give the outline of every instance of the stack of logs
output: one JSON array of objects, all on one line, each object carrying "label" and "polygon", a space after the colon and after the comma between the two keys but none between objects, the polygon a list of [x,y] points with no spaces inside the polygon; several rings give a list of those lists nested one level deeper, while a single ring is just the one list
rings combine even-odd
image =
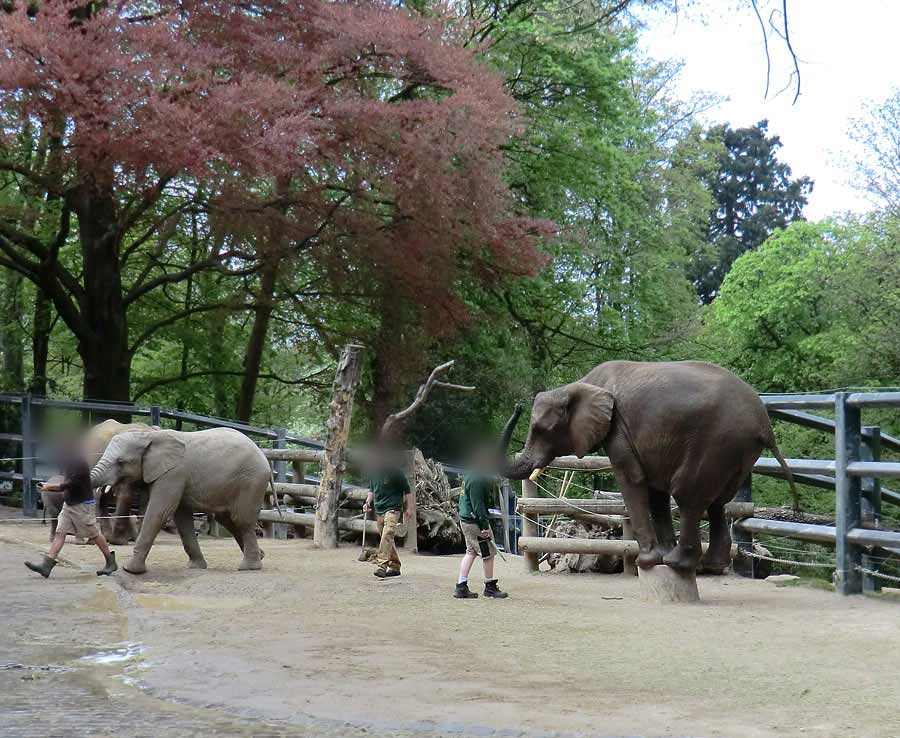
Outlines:
[{"label": "stack of logs", "polygon": [[[441,465],[426,458],[416,449],[412,454],[416,496],[417,538],[419,550],[437,553],[456,553],[463,550],[464,542],[459,528],[455,497]],[[312,532],[315,521],[315,510],[318,488],[317,484],[298,481],[294,483],[276,482],[275,489],[282,506],[282,511],[262,510],[258,519],[264,524],[287,524],[293,526],[295,537],[304,537]],[[369,540],[373,543],[378,532],[372,512],[365,519],[361,510],[368,493],[367,487],[344,484],[338,503],[338,527],[342,541],[360,541],[364,529]],[[320,462],[321,451],[301,449],[287,451],[265,449],[266,455],[273,459],[290,460],[295,466],[295,478],[301,479],[303,462]]]}]

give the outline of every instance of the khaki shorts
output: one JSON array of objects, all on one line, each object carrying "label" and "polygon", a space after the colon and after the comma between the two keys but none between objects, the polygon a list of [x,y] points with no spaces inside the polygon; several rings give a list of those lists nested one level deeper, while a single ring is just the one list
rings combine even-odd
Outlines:
[{"label": "khaki shorts", "polygon": [[97,523],[94,502],[72,505],[64,504],[58,518],[57,533],[61,533],[89,539],[93,539],[101,534]]},{"label": "khaki shorts", "polygon": [[[466,543],[466,552],[484,558],[489,558],[495,555],[497,551],[493,538],[493,534],[488,538],[481,538],[481,528],[477,524],[464,521],[460,521],[461,527]],[[485,555],[485,550],[482,549],[482,544],[486,544],[486,549],[489,555]]]}]

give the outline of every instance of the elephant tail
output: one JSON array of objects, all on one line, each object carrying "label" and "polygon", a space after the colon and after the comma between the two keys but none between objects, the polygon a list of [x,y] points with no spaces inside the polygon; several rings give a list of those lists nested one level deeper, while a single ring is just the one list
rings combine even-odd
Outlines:
[{"label": "elephant tail", "polygon": [[269,484],[271,489],[272,501],[273,506],[279,513],[279,515],[283,515],[278,501],[273,472],[270,467],[269,478]]},{"label": "elephant tail", "polygon": [[792,503],[794,512],[800,512],[800,500],[799,496],[792,473],[779,449],[772,430],[769,428],[769,437],[766,442],[766,446],[773,454],[784,472],[790,488],[792,499]]}]

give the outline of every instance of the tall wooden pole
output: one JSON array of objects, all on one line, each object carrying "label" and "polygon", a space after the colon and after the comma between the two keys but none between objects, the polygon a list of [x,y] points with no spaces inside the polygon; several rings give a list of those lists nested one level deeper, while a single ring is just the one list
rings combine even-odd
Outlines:
[{"label": "tall wooden pole", "polygon": [[330,414],[326,427],[325,455],[321,468],[320,484],[318,491],[313,543],[319,548],[336,548],[338,544],[338,507],[343,474],[345,467],[345,455],[352,417],[353,398],[360,376],[362,346],[349,344],[343,349],[338,365],[333,387],[333,396],[330,406]]},{"label": "tall wooden pole", "polygon": [[[734,527],[733,536],[738,548],[738,554],[732,562],[732,567],[735,573],[740,576],[754,578],[756,567],[756,561],[752,555],[753,551],[753,534],[738,527]],[[734,499],[737,502],[748,502],[752,504],[752,475],[748,475],[746,479],[742,482]]]}]

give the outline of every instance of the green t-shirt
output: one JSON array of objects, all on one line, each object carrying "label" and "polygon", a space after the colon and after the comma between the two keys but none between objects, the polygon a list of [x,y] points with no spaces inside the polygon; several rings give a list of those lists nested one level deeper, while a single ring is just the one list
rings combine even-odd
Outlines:
[{"label": "green t-shirt", "polygon": [[406,477],[401,469],[395,468],[375,472],[369,478],[369,488],[373,492],[374,510],[377,515],[382,515],[389,511],[395,510],[402,511],[404,507],[403,501],[410,488]]},{"label": "green t-shirt", "polygon": [[482,530],[488,530],[490,526],[490,520],[488,510],[488,501],[492,499],[494,494],[494,481],[489,477],[473,473],[465,476],[463,482],[463,488],[459,500],[459,516],[462,521],[477,523]]}]

